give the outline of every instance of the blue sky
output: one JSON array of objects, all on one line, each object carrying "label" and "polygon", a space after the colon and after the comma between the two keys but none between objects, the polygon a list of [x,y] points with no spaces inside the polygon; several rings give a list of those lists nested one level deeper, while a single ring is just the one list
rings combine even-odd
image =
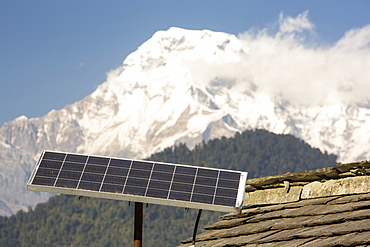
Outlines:
[{"label": "blue sky", "polygon": [[189,29],[206,29],[231,33],[238,35],[253,28],[258,30],[276,25],[280,14],[294,17],[307,10],[309,20],[314,24],[319,46],[327,46],[336,42],[349,30],[370,24],[370,1],[361,0],[351,1],[328,1],[322,0],[300,1],[278,1],[274,0],[258,1],[238,1],[234,0],[222,1],[199,0],[177,1],[133,1],[113,0],[109,1],[93,0],[0,0],[0,126],[23,114],[29,117],[40,117],[53,109],[60,109],[81,99],[93,92],[97,86],[105,81],[107,72],[120,66],[124,59],[140,45],[147,40],[158,30],[165,30],[173,26]]}]

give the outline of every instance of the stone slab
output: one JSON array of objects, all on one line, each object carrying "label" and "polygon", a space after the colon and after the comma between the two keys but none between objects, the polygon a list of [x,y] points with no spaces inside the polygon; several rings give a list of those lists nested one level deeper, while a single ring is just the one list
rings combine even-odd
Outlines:
[{"label": "stone slab", "polygon": [[351,170],[355,168],[361,168],[366,169],[370,168],[370,162],[365,160],[365,161],[356,162],[343,164],[338,164],[333,167],[338,170],[340,173],[349,172]]},{"label": "stone slab", "polygon": [[359,176],[357,177],[349,177],[341,179],[333,180],[329,180],[324,182],[320,182],[316,181],[311,183],[304,186],[303,187],[301,195],[301,199],[309,199],[314,198],[331,196],[340,195],[346,195],[355,194],[366,193],[370,192],[370,176]]},{"label": "stone slab", "polygon": [[325,179],[335,179],[339,178],[339,173],[337,169],[333,167],[324,168],[313,170],[282,174],[282,175],[271,176],[259,178],[249,179],[247,180],[246,184],[252,186],[256,188],[261,188],[261,187],[283,182],[284,181],[288,181],[292,183],[297,182],[310,182]]},{"label": "stone slab", "polygon": [[288,191],[287,193],[285,188],[276,188],[272,189],[258,190],[253,192],[249,192],[245,193],[244,202],[243,206],[264,205],[275,204],[291,202],[299,201],[300,199],[300,195],[302,190],[302,186],[294,186],[289,189],[289,193]]}]

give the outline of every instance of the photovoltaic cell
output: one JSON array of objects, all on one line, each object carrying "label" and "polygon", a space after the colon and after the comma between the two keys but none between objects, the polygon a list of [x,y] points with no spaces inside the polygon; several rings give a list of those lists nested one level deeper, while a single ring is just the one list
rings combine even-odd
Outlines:
[{"label": "photovoltaic cell", "polygon": [[44,152],[44,157],[42,157],[46,160],[48,160],[63,161],[65,159],[66,153],[52,152],[46,152],[45,154]]},{"label": "photovoltaic cell", "polygon": [[122,177],[122,176],[126,176],[128,172],[128,168],[112,167],[108,167],[107,172],[106,171],[107,175],[119,176]]},{"label": "photovoltaic cell", "polygon": [[209,177],[213,178],[217,178],[218,174],[218,171],[217,170],[203,169],[198,169],[197,177],[198,176],[207,178]]},{"label": "photovoltaic cell", "polygon": [[146,196],[151,197],[166,199],[168,196],[168,192],[167,190],[163,190],[152,188],[148,188],[146,195]]},{"label": "photovoltaic cell", "polygon": [[59,179],[66,179],[79,180],[79,179],[81,176],[81,172],[78,172],[69,170],[65,170],[63,169],[59,174]]},{"label": "photovoltaic cell", "polygon": [[169,199],[184,201],[190,201],[191,193],[187,192],[189,193],[184,192],[174,191],[170,191]]},{"label": "photovoltaic cell", "polygon": [[126,186],[124,189],[124,193],[126,194],[130,194],[135,195],[144,196],[145,194],[146,188],[142,187],[130,186]]},{"label": "photovoltaic cell", "polygon": [[171,183],[168,181],[154,180],[150,180],[149,184],[149,188],[165,190],[168,191],[170,187]]},{"label": "photovoltaic cell", "polygon": [[79,182],[78,180],[62,179],[58,179],[55,186],[58,187],[75,188],[77,188],[77,186]]},{"label": "photovoltaic cell", "polygon": [[113,184],[105,183],[102,186],[102,187],[100,191],[103,192],[122,193],[124,186],[124,185]]},{"label": "photovoltaic cell", "polygon": [[83,155],[71,154],[67,154],[67,156],[65,160],[66,161],[78,163],[86,163],[86,161],[88,157],[88,156]]},{"label": "photovoltaic cell", "polygon": [[40,177],[48,177],[53,178],[57,177],[58,174],[58,170],[54,169],[51,169],[40,167],[37,172],[36,175]]},{"label": "photovoltaic cell", "polygon": [[91,182],[81,181],[78,186],[78,189],[90,190],[95,191],[99,191],[101,183],[97,183]]},{"label": "photovoltaic cell", "polygon": [[151,175],[151,179],[157,180],[170,181],[172,180],[173,174],[171,173],[164,173],[153,171]]},{"label": "photovoltaic cell", "polygon": [[215,192],[215,187],[206,186],[200,185],[195,185],[193,191],[193,193],[200,194],[209,195],[213,195]]},{"label": "photovoltaic cell", "polygon": [[135,161],[133,161],[131,167],[132,169],[136,169],[148,171],[152,169],[153,165],[153,163],[151,162]]},{"label": "photovoltaic cell", "polygon": [[124,185],[126,180],[126,177],[124,176],[116,176],[106,175],[104,179],[104,184],[111,184]]},{"label": "photovoltaic cell", "polygon": [[84,171],[85,172],[96,173],[100,174],[104,174],[107,168],[106,166],[94,165],[90,164],[86,164]]},{"label": "photovoltaic cell", "polygon": [[128,169],[131,165],[132,161],[130,160],[123,160],[115,159],[111,159],[110,163],[109,164],[110,167],[115,167],[126,168]]},{"label": "photovoltaic cell", "polygon": [[33,179],[33,183],[34,185],[38,185],[53,186],[55,182],[55,179],[53,178],[51,178],[39,176]]},{"label": "photovoltaic cell", "polygon": [[40,163],[40,167],[44,167],[52,169],[60,169],[60,168],[63,163],[62,161],[50,160],[44,160]]},{"label": "photovoltaic cell", "polygon": [[161,164],[155,163],[154,165],[153,172],[169,173],[172,174],[174,170],[175,166]]},{"label": "photovoltaic cell", "polygon": [[84,172],[81,178],[81,180],[86,181],[96,182],[101,183],[104,176],[104,174],[100,174],[90,173]]},{"label": "photovoltaic cell", "polygon": [[234,171],[201,167],[145,161],[94,156],[48,151],[44,151],[41,156],[27,185],[28,189],[32,190],[109,198],[187,207],[192,207],[231,212],[239,209],[242,204],[247,173]]},{"label": "photovoltaic cell", "polygon": [[96,157],[92,157],[90,156],[88,160],[88,163],[91,164],[95,164],[103,166],[107,166],[109,162],[109,158]]},{"label": "photovoltaic cell", "polygon": [[217,187],[230,188],[237,188],[238,184],[238,180],[233,180],[229,179],[231,180],[221,179],[221,177],[218,181]]},{"label": "photovoltaic cell", "polygon": [[190,176],[182,174],[179,174],[175,173],[173,177],[173,182],[176,183],[186,183],[193,184],[194,182],[195,177],[194,175]]},{"label": "photovoltaic cell", "polygon": [[195,202],[210,204],[212,204],[213,200],[214,197],[209,195],[197,194],[193,194],[192,197],[192,201]]},{"label": "photovoltaic cell", "polygon": [[82,172],[83,169],[85,165],[84,163],[79,163],[67,162],[67,161],[63,163],[62,171],[63,170],[70,170],[75,171]]},{"label": "photovoltaic cell", "polygon": [[150,173],[151,175],[151,170],[136,170],[132,168],[130,172],[130,177],[144,178],[149,179]]},{"label": "photovoltaic cell", "polygon": [[184,174],[192,176],[194,176],[197,170],[197,168],[189,167],[181,166],[177,166],[176,169],[175,173],[178,174]]},{"label": "photovoltaic cell", "polygon": [[126,188],[129,187],[141,187],[146,189],[147,186],[149,181],[148,179],[143,179],[131,177],[130,176],[127,180],[126,184]]},{"label": "photovoltaic cell", "polygon": [[181,183],[172,183],[172,185],[171,190],[174,191],[179,191],[188,192],[190,191],[191,193],[193,186],[193,184]]},{"label": "photovoltaic cell", "polygon": [[218,179],[217,177],[202,177],[198,176],[196,179],[196,184],[198,185],[202,185],[214,187],[216,186]]}]

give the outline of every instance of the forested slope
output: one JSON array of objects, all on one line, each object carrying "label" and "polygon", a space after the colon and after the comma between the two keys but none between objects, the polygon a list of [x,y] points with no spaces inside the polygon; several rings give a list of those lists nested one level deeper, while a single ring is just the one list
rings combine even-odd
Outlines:
[{"label": "forested slope", "polygon": [[[129,207],[128,202],[93,198],[84,198],[80,200],[75,196],[60,195],[50,198],[47,203],[40,204],[26,212],[21,211],[10,217],[0,217],[0,246],[131,246],[133,241],[133,204]],[[183,144],[167,149],[148,158],[157,161],[200,165],[204,166],[238,170],[249,172],[249,178],[265,176],[332,166],[336,161],[336,156],[325,154],[290,135],[277,135],[261,130],[255,130],[236,134],[233,138],[221,138],[197,145],[194,149],[190,150]],[[187,212],[182,208],[154,205],[149,205],[144,211],[144,233],[143,246],[175,246],[182,240],[191,236],[197,211],[191,209]],[[200,223],[200,228],[217,220],[222,213],[208,211],[204,211]]]},{"label": "forested slope", "polygon": [[264,130],[257,130],[253,131],[246,131],[241,133],[237,133],[231,138],[222,137],[221,139],[215,139],[211,140],[207,143],[202,143],[196,146],[193,150],[189,150],[185,144],[181,144],[171,148],[167,148],[163,151],[152,155],[149,159],[156,161],[163,161],[175,163],[194,164],[202,166],[231,169],[248,172],[248,178],[261,177],[299,171],[310,170],[331,166],[336,163],[337,156],[333,155],[323,154],[319,149],[310,147],[308,144],[298,139],[291,135],[277,135]]}]

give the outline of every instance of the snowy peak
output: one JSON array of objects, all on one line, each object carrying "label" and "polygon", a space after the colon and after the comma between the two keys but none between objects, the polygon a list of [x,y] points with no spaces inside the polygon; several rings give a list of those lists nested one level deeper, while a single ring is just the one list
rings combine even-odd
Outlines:
[{"label": "snowy peak", "polygon": [[[176,28],[171,28],[167,31],[160,31],[155,33],[152,38],[139,47],[138,50],[128,56],[123,63],[123,71],[117,80],[124,81],[134,76],[139,79],[138,84],[143,85],[148,84],[152,82],[152,78],[167,81],[166,78],[158,78],[162,76],[170,71],[177,71],[180,77],[191,76],[193,72],[197,72],[197,70],[202,70],[209,71],[208,67],[219,64],[220,62],[224,63],[240,61],[240,54],[245,54],[248,50],[234,35],[212,32],[207,30],[201,31],[193,31]],[[148,72],[151,79],[143,78],[143,81],[139,76],[141,72]],[[177,82],[174,77],[172,82]],[[202,80],[197,83],[204,83]],[[201,60],[203,64],[199,64]]]},{"label": "snowy peak", "polygon": [[133,64],[138,64],[136,59],[132,59],[137,57],[144,58],[162,58],[175,57],[179,55],[183,58],[187,56],[196,55],[197,57],[201,56],[210,59],[215,56],[219,55],[223,52],[225,53],[243,52],[245,49],[238,39],[233,35],[220,32],[214,32],[206,30],[200,31],[187,30],[179,28],[171,28],[166,31],[159,31],[154,34],[152,38],[139,47],[136,52],[128,56],[124,63],[130,66],[130,62],[134,62]]}]

